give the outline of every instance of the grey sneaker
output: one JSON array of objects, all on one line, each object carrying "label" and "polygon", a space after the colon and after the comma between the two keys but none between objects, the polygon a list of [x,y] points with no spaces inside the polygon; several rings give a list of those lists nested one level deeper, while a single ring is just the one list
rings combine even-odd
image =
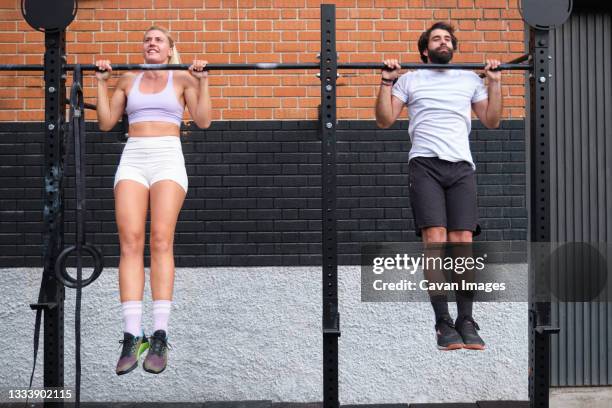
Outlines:
[{"label": "grey sneaker", "polygon": [[445,317],[440,319],[435,326],[436,336],[437,341],[438,349],[446,351],[460,349],[464,347],[462,338],[455,328],[452,319],[449,317]]},{"label": "grey sneaker", "polygon": [[150,348],[143,364],[143,369],[149,373],[158,374],[164,371],[167,365],[168,357],[168,349],[169,347],[165,330],[156,330],[149,339],[150,343]]},{"label": "grey sneaker", "polygon": [[477,350],[485,350],[485,343],[478,333],[480,329],[478,325],[470,315],[465,317],[458,317],[455,323],[458,332],[461,336],[463,340],[464,346],[466,349]]},{"label": "grey sneaker", "polygon": [[137,367],[139,362],[140,356],[150,347],[146,336],[136,337],[129,333],[124,333],[124,339],[118,342],[123,345],[122,351],[116,367],[116,374],[119,375],[127,374]]}]

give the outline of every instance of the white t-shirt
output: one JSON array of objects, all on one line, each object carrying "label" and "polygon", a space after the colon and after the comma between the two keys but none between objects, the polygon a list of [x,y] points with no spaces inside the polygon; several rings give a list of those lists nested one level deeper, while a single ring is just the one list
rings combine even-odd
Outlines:
[{"label": "white t-shirt", "polygon": [[487,90],[482,79],[472,71],[456,70],[434,70],[424,69],[406,73],[401,76],[393,87],[392,94],[405,103],[409,110],[409,135],[412,143],[412,147],[409,153],[409,160],[415,157],[434,157],[453,162],[464,161],[468,162],[475,168],[469,146],[469,134],[471,130],[471,104],[488,98]]}]

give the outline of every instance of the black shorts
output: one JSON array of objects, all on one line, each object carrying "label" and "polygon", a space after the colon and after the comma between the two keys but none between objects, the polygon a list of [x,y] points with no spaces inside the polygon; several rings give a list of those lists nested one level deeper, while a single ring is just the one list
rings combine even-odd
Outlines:
[{"label": "black shorts", "polygon": [[409,191],[411,204],[415,221],[416,236],[421,236],[421,229],[429,227],[444,227],[449,231],[472,231],[475,237],[480,233],[480,227],[478,221],[477,195],[475,173],[470,163],[464,161],[458,162],[451,162],[434,157],[415,157],[409,161]]}]

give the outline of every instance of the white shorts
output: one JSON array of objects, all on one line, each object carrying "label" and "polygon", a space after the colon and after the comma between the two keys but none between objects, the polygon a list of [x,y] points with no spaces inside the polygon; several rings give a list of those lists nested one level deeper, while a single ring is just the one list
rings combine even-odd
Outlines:
[{"label": "white shorts", "polygon": [[132,180],[140,183],[149,188],[156,182],[163,180],[171,180],[177,182],[187,193],[188,185],[188,180],[179,136],[155,136],[153,137],[129,137],[122,153],[119,165],[115,175],[114,188],[120,180]]}]

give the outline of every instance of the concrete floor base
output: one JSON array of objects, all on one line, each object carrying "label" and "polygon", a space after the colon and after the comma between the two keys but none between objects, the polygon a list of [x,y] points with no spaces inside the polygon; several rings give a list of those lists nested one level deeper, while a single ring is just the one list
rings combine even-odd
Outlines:
[{"label": "concrete floor base", "polygon": [[612,386],[604,387],[587,387],[565,388],[556,388],[551,390],[550,397],[550,408],[612,408]]}]

